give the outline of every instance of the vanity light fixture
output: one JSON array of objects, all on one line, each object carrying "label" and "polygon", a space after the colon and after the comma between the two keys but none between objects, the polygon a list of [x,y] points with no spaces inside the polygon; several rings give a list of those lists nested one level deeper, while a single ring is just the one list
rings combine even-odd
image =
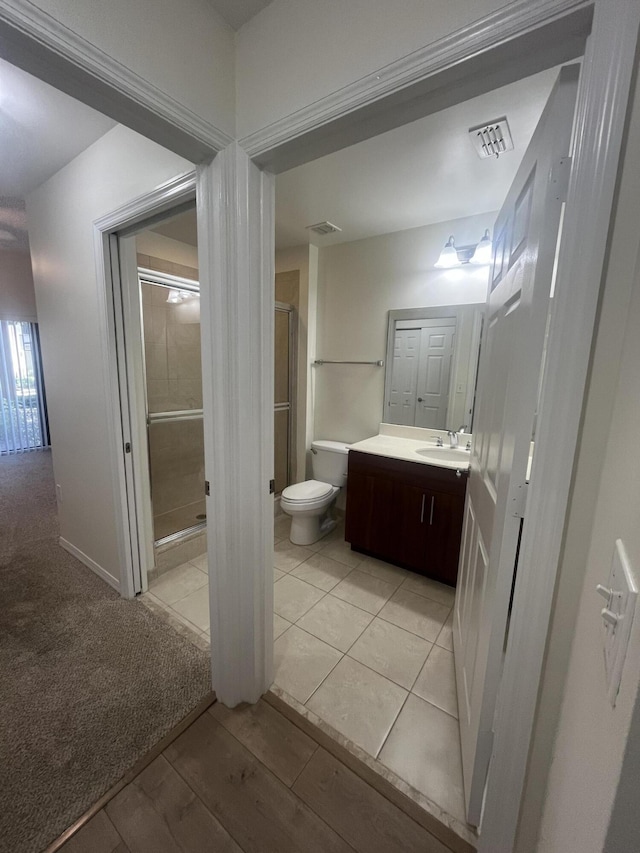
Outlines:
[{"label": "vanity light fixture", "polygon": [[461,264],[455,246],[454,236],[451,235],[442,250],[434,266],[437,268],[450,268],[458,266]]},{"label": "vanity light fixture", "polygon": [[475,265],[489,265],[492,260],[492,242],[490,236],[489,229],[486,229],[484,235],[478,243],[472,256],[469,262]]},{"label": "vanity light fixture", "polygon": [[166,302],[172,304],[178,304],[182,302],[183,298],[178,290],[170,289]]},{"label": "vanity light fixture", "polygon": [[492,257],[492,243],[488,229],[485,229],[484,235],[477,245],[468,245],[457,247],[453,235],[451,235],[442,250],[437,261],[434,265],[436,268],[447,269],[469,264],[478,265],[487,265],[491,263]]}]

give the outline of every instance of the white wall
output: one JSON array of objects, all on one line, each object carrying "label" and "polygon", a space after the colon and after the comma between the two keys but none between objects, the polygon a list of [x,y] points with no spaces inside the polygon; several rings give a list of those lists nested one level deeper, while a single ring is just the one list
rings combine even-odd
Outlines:
[{"label": "white wall", "polygon": [[28,250],[0,250],[0,319],[36,322],[37,317],[35,296],[30,254]]},{"label": "white wall", "polygon": [[408,54],[451,33],[505,5],[503,0],[431,0],[427,3],[422,0],[322,0],[275,0],[242,28],[237,35],[236,75],[237,79],[237,131],[240,138],[316,101]]},{"label": "white wall", "polygon": [[[321,249],[319,253],[317,353],[318,359],[341,360],[373,360],[386,359],[388,311],[394,309],[485,303],[487,291],[488,269],[484,267],[465,267],[448,270],[435,270],[434,265],[444,244],[450,235],[454,233],[458,245],[477,243],[486,229],[492,227],[496,213],[489,213],[342,244]],[[384,369],[375,366],[325,365],[314,369],[315,399],[315,438],[354,442],[376,434],[383,413]]]},{"label": "white wall", "polygon": [[117,580],[121,569],[117,547],[113,479],[107,424],[111,416],[105,384],[105,362],[101,339],[105,329],[96,275],[93,221],[192,167],[186,161],[119,125],[91,146],[27,198],[27,210],[39,322],[46,377],[56,482],[62,486],[63,500],[59,508],[61,535]]},{"label": "white wall", "polygon": [[111,0],[107,3],[95,0],[35,0],[35,5],[53,17],[56,21],[90,42],[112,57],[221,130],[233,135],[235,126],[234,55],[234,32],[217,16],[208,0]]},{"label": "white wall", "polygon": [[[606,584],[616,539],[621,537],[640,583],[640,527],[637,522],[640,503],[640,467],[628,458],[628,437],[634,434],[640,421],[640,278],[637,273],[633,297],[627,316],[622,366],[608,441],[571,655],[563,705],[550,775],[538,849],[543,853],[554,853],[559,850],[578,850],[582,853],[598,853],[602,851],[640,680],[640,612],[636,614],[616,708],[610,707],[605,685],[600,612],[604,602],[594,589],[598,583]],[[626,820],[637,821],[637,815],[627,814]]]}]

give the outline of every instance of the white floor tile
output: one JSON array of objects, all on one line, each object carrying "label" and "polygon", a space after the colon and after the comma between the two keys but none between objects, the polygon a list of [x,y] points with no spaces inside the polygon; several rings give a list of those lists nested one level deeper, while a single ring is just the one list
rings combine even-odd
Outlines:
[{"label": "white floor tile", "polygon": [[405,590],[422,595],[452,608],[455,598],[455,589],[447,585],[421,575],[414,573],[409,573],[409,575],[402,585]]},{"label": "white floor tile", "polygon": [[348,566],[354,569],[359,563],[363,561],[364,556],[354,551],[352,551],[350,545],[342,539],[329,540],[322,548],[319,553],[331,558]]},{"label": "white floor tile", "polygon": [[292,623],[278,615],[279,614],[274,613],[274,640],[280,636],[290,627]]},{"label": "white floor tile", "polygon": [[273,570],[273,576],[274,582],[278,581],[279,580],[286,575],[285,574],[285,573],[274,567]]},{"label": "white floor tile", "polygon": [[327,592],[331,590],[350,573],[351,569],[344,564],[325,556],[321,553],[316,553],[292,570],[290,574],[303,580]]},{"label": "white floor tile", "polygon": [[395,586],[368,574],[354,570],[332,590],[331,594],[375,615],[379,612],[385,603],[394,592]]},{"label": "white floor tile", "polygon": [[204,586],[171,605],[174,610],[202,631],[208,630],[210,626],[209,597],[208,582]]},{"label": "white floor tile", "polygon": [[208,555],[205,553],[189,561],[194,565],[201,571],[208,575]]},{"label": "white floor tile", "polygon": [[207,576],[190,563],[186,563],[173,569],[151,583],[149,588],[153,595],[166,604],[171,605],[207,584]]},{"label": "white floor tile", "polygon": [[429,641],[434,642],[449,614],[449,608],[430,599],[405,590],[401,586],[378,614],[381,618],[394,624]]},{"label": "white floor tile", "polygon": [[307,703],[307,707],[328,723],[371,755],[376,756],[389,732],[407,696],[407,691],[349,657],[344,657],[326,678]]},{"label": "white floor tile", "polygon": [[409,577],[410,573],[406,570],[374,558],[366,557],[358,566],[358,570],[372,575],[393,585],[397,588],[404,581]]},{"label": "white floor tile", "polygon": [[295,622],[325,595],[323,591],[297,578],[287,575],[276,582],[274,586],[274,609],[276,613],[291,622]]},{"label": "white floor tile", "polygon": [[341,653],[327,644],[305,632],[293,625],[274,642],[274,683],[299,701],[305,703],[342,657]]},{"label": "white floor tile", "polygon": [[306,560],[313,552],[301,546],[294,545],[287,539],[276,544],[274,548],[274,555],[273,566],[286,573],[287,573]]},{"label": "white floor tile", "polygon": [[297,623],[299,627],[328,643],[342,652],[346,652],[372,620],[372,615],[344,601],[328,595],[312,607]]},{"label": "white floor tile", "polygon": [[434,645],[413,687],[413,692],[425,700],[430,702],[446,712],[457,718],[458,714],[454,661],[452,652]]},{"label": "white floor tile", "polygon": [[383,620],[375,618],[355,643],[349,651],[349,656],[353,658],[405,688],[411,689],[432,648],[432,644],[421,638]]},{"label": "white floor tile", "polygon": [[274,523],[274,539],[276,542],[284,539],[288,540],[291,526],[291,517],[286,515],[284,516],[279,516]]},{"label": "white floor tile", "polygon": [[453,618],[454,612],[453,608],[436,639],[436,644],[441,647],[453,652]]},{"label": "white floor tile", "polygon": [[410,694],[391,731],[379,755],[380,761],[454,817],[465,821],[463,786],[458,722],[452,716],[414,695]]}]

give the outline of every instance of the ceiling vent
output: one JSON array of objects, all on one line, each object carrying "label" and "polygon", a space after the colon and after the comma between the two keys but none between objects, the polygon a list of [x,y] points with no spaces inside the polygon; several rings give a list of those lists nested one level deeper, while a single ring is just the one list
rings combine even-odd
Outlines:
[{"label": "ceiling vent", "polygon": [[307,226],[307,229],[312,231],[320,235],[325,235],[333,233],[341,232],[343,230],[335,225],[327,221],[322,221],[324,222],[317,223],[313,225]]},{"label": "ceiling vent", "polygon": [[507,151],[512,150],[514,146],[506,116],[493,121],[469,129],[469,136],[476,151],[481,159],[496,157]]}]

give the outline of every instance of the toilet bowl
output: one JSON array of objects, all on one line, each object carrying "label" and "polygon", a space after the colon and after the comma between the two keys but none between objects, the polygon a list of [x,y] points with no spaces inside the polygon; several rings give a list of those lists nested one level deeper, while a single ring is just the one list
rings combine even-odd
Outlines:
[{"label": "toilet bowl", "polygon": [[292,543],[300,545],[313,544],[334,529],[337,523],[330,515],[330,510],[341,488],[346,482],[348,451],[348,445],[334,441],[317,441],[312,443],[312,467],[315,478],[283,489],[279,507],[292,518],[290,537]]}]

